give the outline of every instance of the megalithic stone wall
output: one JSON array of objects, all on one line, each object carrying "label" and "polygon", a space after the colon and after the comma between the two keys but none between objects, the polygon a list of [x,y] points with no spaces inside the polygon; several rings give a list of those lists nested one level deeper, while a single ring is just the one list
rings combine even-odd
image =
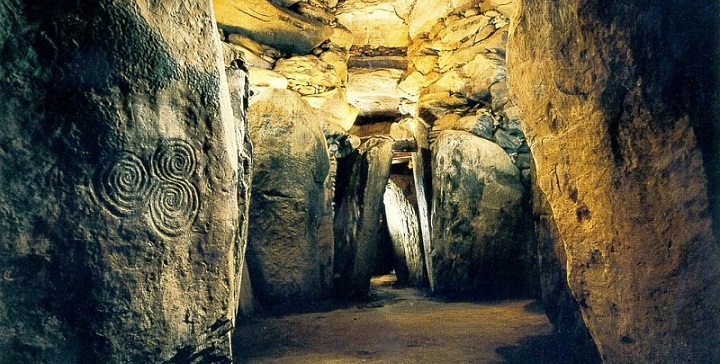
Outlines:
[{"label": "megalithic stone wall", "polygon": [[515,100],[524,113],[521,119],[537,168],[537,182],[551,207],[559,236],[564,244],[566,279],[604,363],[637,363],[720,362],[720,253],[712,227],[712,211],[719,208],[710,203],[713,167],[708,161],[717,160],[717,146],[706,145],[718,117],[712,103],[717,104],[716,59],[718,2],[666,1],[662,5],[647,1],[625,0],[604,2],[569,0],[558,1],[526,0],[515,16],[507,51],[509,83]]},{"label": "megalithic stone wall", "polygon": [[213,363],[231,362],[229,336],[233,323],[239,270],[233,266],[245,247],[238,219],[238,155],[243,146],[237,138],[211,4],[182,1],[100,1],[89,4],[71,0],[34,2],[6,1],[0,7],[0,267],[0,362]]}]

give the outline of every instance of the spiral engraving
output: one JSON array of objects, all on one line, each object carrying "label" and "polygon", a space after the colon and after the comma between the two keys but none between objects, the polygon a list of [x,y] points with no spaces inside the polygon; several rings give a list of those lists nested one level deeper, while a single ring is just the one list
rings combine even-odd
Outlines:
[{"label": "spiral engraving", "polygon": [[141,213],[144,209],[150,188],[150,183],[149,174],[141,158],[136,155],[129,152],[122,152],[114,162],[101,166],[97,174],[95,183],[97,192],[105,206],[112,212],[120,216],[126,216],[135,215]]},{"label": "spiral engraving", "polygon": [[188,182],[183,180],[169,180],[159,182],[152,190],[150,198],[150,211],[151,219],[156,228],[164,234],[171,236],[177,236],[193,224],[198,213],[199,205],[199,197],[196,188]]},{"label": "spiral engraving", "polygon": [[162,235],[175,236],[182,234],[193,224],[199,213],[199,189],[190,181],[196,171],[197,162],[194,149],[185,141],[178,139],[168,139],[160,141],[151,158],[143,158],[131,152],[123,151],[110,163],[105,163],[99,166],[94,175],[94,188],[99,199],[108,210],[115,215],[123,218],[142,217]]},{"label": "spiral engraving", "polygon": [[181,179],[188,178],[194,173],[196,166],[195,150],[185,141],[178,139],[171,139],[162,143],[157,149],[153,157],[152,162],[153,171],[156,176],[164,180]]}]

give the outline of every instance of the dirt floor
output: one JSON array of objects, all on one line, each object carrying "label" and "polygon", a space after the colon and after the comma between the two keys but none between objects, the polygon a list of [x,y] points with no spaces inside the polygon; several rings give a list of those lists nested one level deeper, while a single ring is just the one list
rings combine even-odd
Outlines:
[{"label": "dirt floor", "polygon": [[515,300],[484,302],[448,302],[430,298],[422,292],[411,288],[393,288],[394,276],[373,278],[371,297],[367,302],[326,302],[305,307],[277,308],[258,317],[241,319],[236,331],[233,344],[238,363],[464,363],[566,363],[558,354],[558,347],[552,335],[552,327],[536,300]]}]

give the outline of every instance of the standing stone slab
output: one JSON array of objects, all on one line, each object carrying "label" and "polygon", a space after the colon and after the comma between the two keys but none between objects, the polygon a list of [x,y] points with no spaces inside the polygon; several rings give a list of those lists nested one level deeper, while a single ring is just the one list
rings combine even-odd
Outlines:
[{"label": "standing stone slab", "polygon": [[[709,49],[716,49],[718,2],[668,1],[660,7],[642,1],[622,0],[600,5],[577,0],[554,2],[526,0],[519,9],[507,51],[509,86],[517,105],[525,112],[521,120],[537,166],[537,181],[551,208],[566,255],[567,281],[605,363],[639,363],[720,362],[720,252],[712,228],[711,212],[719,207],[709,204],[707,163],[717,157],[717,147],[698,143],[712,131],[700,128],[710,120],[718,121],[711,102],[717,103],[716,58]],[[687,19],[692,17],[694,26],[686,26]]]},{"label": "standing stone slab", "polygon": [[494,143],[463,131],[443,131],[432,147],[432,184],[433,188],[432,207],[432,258],[434,291],[451,295],[473,293],[491,296],[505,296],[519,289],[518,280],[522,268],[521,243],[522,231],[521,227],[522,210],[521,206],[524,188],[520,180],[520,172],[503,150]]},{"label": "standing stone slab", "polygon": [[395,267],[399,282],[409,283],[415,285],[423,284],[424,274],[424,261],[423,250],[420,235],[419,221],[415,208],[405,195],[403,191],[392,179],[387,185],[384,196],[384,204],[386,220],[395,255]]},{"label": "standing stone slab", "polygon": [[[552,211],[546,197],[536,184],[532,184],[532,190],[533,220],[535,224],[535,234],[537,242],[537,259],[540,288],[540,297],[547,316],[553,325],[558,344],[557,349],[558,356],[563,358],[568,362],[572,362],[592,364],[601,362],[597,348],[583,320],[579,304],[574,298],[567,282],[567,271],[565,264],[567,259],[562,239],[559,235]],[[532,181],[536,180],[538,176],[532,175]]]},{"label": "standing stone slab", "polygon": [[235,265],[244,250],[238,219],[238,157],[242,144],[238,145],[213,16],[209,3],[188,7],[185,1],[166,1],[161,3],[100,1],[90,6],[78,1],[42,2],[36,7],[13,1],[0,5],[0,117],[0,266],[4,274],[0,286],[0,362],[230,363],[229,332],[233,326],[238,275]]},{"label": "standing stone slab", "polygon": [[[382,211],[383,196],[389,176],[392,157],[392,146],[394,142],[391,138],[374,137],[363,143],[356,152],[345,158],[339,167],[337,193],[341,200],[337,203],[334,223],[335,231],[335,269],[336,279],[335,284],[336,292],[344,296],[363,296],[368,293],[371,276],[374,268],[377,249],[377,237]],[[340,179],[343,174],[347,175],[347,179]]]},{"label": "standing stone slab", "polygon": [[[236,240],[236,248],[242,247],[244,253],[247,240],[249,224],[250,198],[252,179],[252,158],[253,150],[250,138],[248,122],[246,114],[250,89],[249,84],[248,70],[243,59],[232,60],[228,63],[227,54],[225,68],[231,104],[234,116],[235,130],[238,149],[238,172],[240,177],[238,181],[237,191],[239,230],[241,239]],[[234,307],[237,307],[237,312],[247,316],[253,312],[253,298],[245,254],[241,254],[235,258],[234,266],[236,275],[241,277],[241,281],[236,283],[236,294]]]},{"label": "standing stone slab", "polygon": [[417,152],[412,153],[412,164],[413,176],[417,199],[418,207],[418,217],[420,228],[422,242],[425,270],[431,290],[435,288],[434,275],[429,273],[434,271],[431,257],[432,245],[431,241],[432,235],[430,216],[430,198],[425,189],[430,189],[432,174],[429,171],[431,164],[432,153],[429,149],[428,140],[428,130],[418,119],[413,122],[415,126],[414,133],[417,143]]},{"label": "standing stone slab", "polygon": [[331,221],[325,215],[331,213],[327,209],[326,182],[329,178],[330,163],[326,141],[320,122],[322,115],[301,99],[297,93],[289,90],[267,89],[252,99],[248,112],[250,134],[254,144],[254,168],[248,249],[247,253],[248,265],[255,294],[261,302],[273,304],[322,299],[332,294],[333,245],[331,234],[325,233]]}]

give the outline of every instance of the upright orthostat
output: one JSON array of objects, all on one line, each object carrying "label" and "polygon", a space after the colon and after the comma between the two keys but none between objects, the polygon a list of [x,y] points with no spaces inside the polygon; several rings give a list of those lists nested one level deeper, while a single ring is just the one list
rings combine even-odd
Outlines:
[{"label": "upright orthostat", "polygon": [[[716,55],[718,1],[668,0],[660,6],[647,1],[621,0],[606,2],[525,0],[517,11],[508,46],[508,80],[517,105],[524,111],[523,126],[537,166],[537,183],[548,202],[564,250],[567,281],[604,363],[720,363],[720,251],[711,225],[720,223],[716,198],[718,143],[709,136],[718,130]],[[693,19],[693,26],[687,26],[684,19]]]},{"label": "upright orthostat", "polygon": [[246,231],[238,217],[243,204],[238,186],[248,186],[240,157],[245,163],[244,123],[233,115],[211,4],[182,1],[101,1],[90,6],[71,0],[30,6],[16,0],[0,5],[0,141],[0,295],[0,363],[35,362],[178,363],[228,363],[232,360],[229,336],[234,320]]}]

